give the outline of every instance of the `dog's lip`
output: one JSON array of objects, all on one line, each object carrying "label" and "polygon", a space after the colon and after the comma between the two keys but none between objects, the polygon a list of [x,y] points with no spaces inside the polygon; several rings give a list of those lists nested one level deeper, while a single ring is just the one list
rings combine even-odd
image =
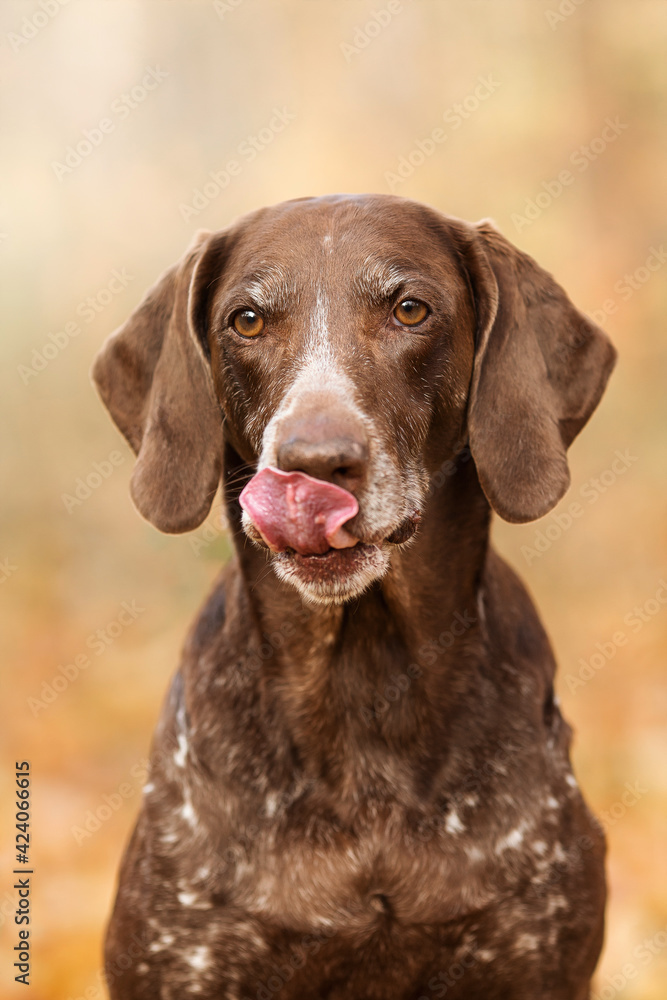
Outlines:
[{"label": "dog's lip", "polygon": [[301,579],[312,582],[341,582],[353,576],[373,559],[373,553],[377,552],[380,546],[370,543],[358,542],[356,545],[342,549],[330,548],[325,553],[302,555],[291,549],[274,554],[273,558],[284,563],[288,563]]},{"label": "dog's lip", "polygon": [[314,563],[318,562],[333,561],[337,556],[344,560],[348,554],[351,558],[364,550],[368,551],[380,546],[373,543],[358,541],[355,545],[342,548],[329,547],[324,553],[315,553],[301,554],[290,548],[283,550],[277,554],[300,561],[310,562]]}]

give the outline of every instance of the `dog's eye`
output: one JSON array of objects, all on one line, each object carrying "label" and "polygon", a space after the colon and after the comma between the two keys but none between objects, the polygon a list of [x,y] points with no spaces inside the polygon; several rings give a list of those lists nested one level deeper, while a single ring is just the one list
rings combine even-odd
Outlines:
[{"label": "dog's eye", "polygon": [[247,338],[253,338],[260,334],[264,328],[264,320],[259,314],[252,310],[248,309],[243,309],[235,314],[232,321],[235,330],[241,335]]},{"label": "dog's eye", "polygon": [[406,326],[415,326],[421,323],[427,316],[429,311],[426,305],[418,300],[407,299],[400,302],[394,310],[393,315],[397,322]]}]

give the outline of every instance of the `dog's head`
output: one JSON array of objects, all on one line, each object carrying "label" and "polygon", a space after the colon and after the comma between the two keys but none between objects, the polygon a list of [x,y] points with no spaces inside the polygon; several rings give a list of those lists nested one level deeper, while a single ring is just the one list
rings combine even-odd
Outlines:
[{"label": "dog's head", "polygon": [[312,600],[341,601],[354,597],[386,571],[394,545],[404,543],[415,530],[433,477],[468,442],[481,485],[491,506],[507,521],[524,522],[543,516],[561,499],[569,484],[566,449],[597,406],[616,356],[606,336],[572,305],[558,283],[487,223],[471,225],[402,198],[372,195],[302,199],[255,212],[220,233],[201,232],[183,258],[163,275],[122,328],[109,338],[95,362],[93,377],[111,415],[138,455],[131,491],[139,511],[162,531],[181,532],[197,527],[208,513],[220,479],[224,438],[257,476],[244,506],[243,527],[253,541],[270,549],[276,571]]}]

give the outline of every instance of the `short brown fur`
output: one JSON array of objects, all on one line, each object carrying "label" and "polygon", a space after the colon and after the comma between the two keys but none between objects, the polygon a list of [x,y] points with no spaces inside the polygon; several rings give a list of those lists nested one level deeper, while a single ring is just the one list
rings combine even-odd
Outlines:
[{"label": "short brown fur", "polygon": [[[193,628],[155,735],[149,784],[125,859],[107,941],[107,975],[113,1000],[168,998],[418,1000],[585,1000],[603,939],[604,840],[570,773],[569,732],[553,694],[554,660],[539,618],[523,585],[487,543],[491,510],[516,523],[541,517],[562,497],[569,483],[566,449],[597,406],[616,356],[604,333],[575,309],[553,279],[485,222],[475,227],[408,200],[381,196],[334,196],[285,203],[245,217],[220,234],[203,233],[101,350],[93,375],[110,413],[138,456],[131,489],[139,511],[163,531],[185,531],[203,522],[221,480],[235,552]],[[317,414],[320,427],[362,435],[371,457],[354,481],[360,509],[351,526],[380,557],[357,580],[314,584],[298,566],[294,582],[273,572],[275,562],[241,518],[238,495],[264,457],[285,438],[289,398],[301,429]],[[245,343],[230,328],[229,317],[253,293],[270,303],[262,339]],[[431,313],[420,331],[398,330],[391,319],[397,296],[426,299]],[[312,380],[296,395],[299,373],[315,371],[329,357],[333,380],[326,392]],[[380,269],[408,274],[393,296],[382,298]]]}]

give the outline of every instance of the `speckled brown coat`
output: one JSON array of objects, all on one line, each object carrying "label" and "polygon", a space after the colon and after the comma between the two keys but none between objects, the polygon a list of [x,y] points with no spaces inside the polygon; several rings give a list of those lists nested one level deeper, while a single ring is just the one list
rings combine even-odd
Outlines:
[{"label": "speckled brown coat", "polygon": [[[403,199],[379,195],[297,200],[251,214],[220,234],[201,233],[181,262],[167,272],[95,362],[94,378],[114,419],[138,455],[131,491],[139,510],[163,531],[189,530],[205,518],[221,477],[235,551],[192,630],[158,725],[141,812],[124,860],[106,947],[107,975],[113,1000],[320,1000],[585,1000],[603,939],[604,840],[577,787],[568,759],[570,734],[553,693],[554,660],[539,618],[521,582],[488,545],[491,508],[510,521],[528,521],[550,511],[569,485],[565,450],[597,405],[615,358],[606,336],[574,308],[554,280],[486,223],[473,226]],[[369,458],[353,483],[360,511],[351,524],[362,543],[355,554],[322,558],[268,553],[240,512],[238,494],[257,468],[281,463],[281,435],[296,412],[303,426],[318,426],[320,451],[343,420],[365,439]],[[419,329],[402,329],[394,321],[396,302],[426,302],[429,314]],[[250,307],[265,320],[261,336],[247,342],[234,331],[233,316]],[[340,462],[329,478],[350,477]]]}]

